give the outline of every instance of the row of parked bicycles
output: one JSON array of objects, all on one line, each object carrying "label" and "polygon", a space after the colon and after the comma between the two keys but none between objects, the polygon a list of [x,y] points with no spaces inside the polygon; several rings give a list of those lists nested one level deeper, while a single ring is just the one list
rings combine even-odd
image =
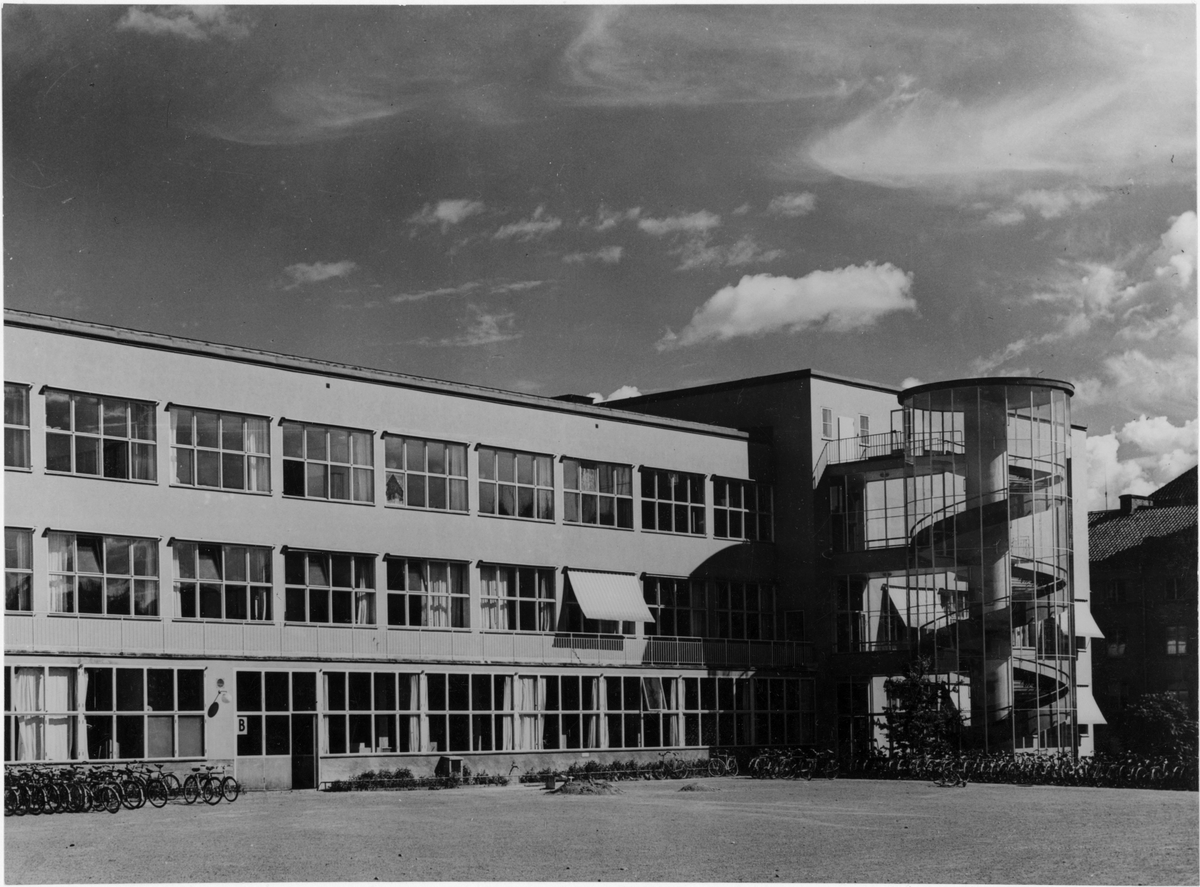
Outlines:
[{"label": "row of parked bicycles", "polygon": [[830,779],[836,779],[840,773],[840,766],[836,754],[831,750],[820,750],[808,748],[773,748],[767,749],[750,759],[748,770],[750,777],[758,779],[800,779],[811,780],[816,777]]},{"label": "row of parked bicycles", "polygon": [[871,778],[928,779],[943,784],[963,784],[973,782],[1186,790],[1197,791],[1197,762],[1193,759],[1160,757],[1146,758],[1134,755],[1115,757],[1098,756],[1075,758],[1069,754],[1019,754],[964,752],[939,755],[898,753],[887,755],[872,755],[855,768],[858,774]]},{"label": "row of parked bicycles", "polygon": [[121,765],[72,764],[67,765],[31,764],[5,765],[5,816],[35,815],[59,813],[104,812],[114,814],[123,809],[139,809],[149,802],[152,807],[163,808],[168,802],[179,801],[189,805],[201,801],[212,806],[223,800],[235,802],[243,789],[234,777],[225,773],[224,767],[214,765],[192,766],[192,772],[181,779],[158,763],[152,765],[132,762]]}]

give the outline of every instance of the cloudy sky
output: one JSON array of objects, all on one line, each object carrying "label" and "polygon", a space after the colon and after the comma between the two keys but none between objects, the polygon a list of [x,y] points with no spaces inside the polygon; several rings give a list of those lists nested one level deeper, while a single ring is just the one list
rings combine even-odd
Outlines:
[{"label": "cloudy sky", "polygon": [[593,392],[609,397],[809,367],[891,384],[993,374],[1039,374],[1075,382],[1074,420],[1090,426],[1091,508],[1122,491],[1147,492],[1196,462],[1196,27],[1194,6],[352,7],[3,6],[4,298],[11,307],[546,395]]}]

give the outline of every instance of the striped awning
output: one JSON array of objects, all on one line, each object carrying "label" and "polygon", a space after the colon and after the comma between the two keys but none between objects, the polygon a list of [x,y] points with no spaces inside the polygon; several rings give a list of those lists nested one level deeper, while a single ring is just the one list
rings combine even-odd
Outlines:
[{"label": "striped awning", "polygon": [[1077,686],[1077,722],[1083,724],[1108,724],[1093,696],[1089,686]]},{"label": "striped awning", "polygon": [[1075,635],[1084,637],[1099,638],[1105,638],[1103,633],[1094,619],[1087,603],[1076,601],[1074,605]]},{"label": "striped awning", "polygon": [[635,575],[629,574],[568,569],[567,574],[572,589],[585,617],[597,620],[655,622],[643,599],[641,586]]}]

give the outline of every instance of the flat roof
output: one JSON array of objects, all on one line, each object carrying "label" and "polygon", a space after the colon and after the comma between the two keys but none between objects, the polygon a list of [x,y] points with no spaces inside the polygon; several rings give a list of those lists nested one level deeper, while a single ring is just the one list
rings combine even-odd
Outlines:
[{"label": "flat roof", "polygon": [[626,404],[649,403],[657,401],[675,399],[681,396],[690,396],[723,391],[765,386],[812,378],[899,395],[902,390],[899,386],[893,386],[816,370],[810,368],[760,376],[651,393],[614,401],[614,404]]},{"label": "flat roof", "polygon": [[1006,386],[1041,387],[1062,390],[1070,396],[1074,396],[1074,387],[1071,383],[1061,380],[1039,377],[1015,376],[999,376],[997,377],[981,377],[950,380],[923,384],[904,389],[902,397],[906,399],[914,395],[956,388]]},{"label": "flat roof", "polygon": [[750,436],[746,432],[724,426],[655,416],[616,409],[608,405],[579,404],[542,396],[415,376],[401,373],[157,333],[6,308],[4,312],[4,325],[104,341],[128,346],[182,353],[276,368],[289,371],[330,376],[396,387],[564,413],[597,417],[619,422],[671,429],[744,440]]}]

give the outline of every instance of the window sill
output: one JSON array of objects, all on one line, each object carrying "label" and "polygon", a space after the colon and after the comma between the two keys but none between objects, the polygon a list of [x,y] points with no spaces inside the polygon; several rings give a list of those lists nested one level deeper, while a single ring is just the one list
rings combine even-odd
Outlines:
[{"label": "window sill", "polygon": [[635,528],[629,527],[630,528],[570,521],[564,519],[563,524],[564,527],[574,527],[592,529],[613,530],[630,533],[636,532]]},{"label": "window sill", "polygon": [[273,626],[279,624],[272,620],[229,619],[219,618],[191,617],[178,616],[171,619],[172,622],[191,624],[211,624],[234,625],[252,625]]},{"label": "window sill", "polygon": [[506,515],[477,512],[476,517],[508,521],[514,521],[538,524],[551,526],[556,524],[556,520],[552,518],[545,518],[525,517],[517,515]]},{"label": "window sill", "polygon": [[282,494],[282,498],[286,500],[303,501],[308,501],[312,502],[365,507],[375,507],[374,501],[366,502],[351,500],[339,500],[326,498],[312,497]]},{"label": "window sill", "polygon": [[[337,623],[322,623],[287,621],[286,620],[281,624],[285,627],[298,627],[321,628],[371,630],[375,630],[381,627],[377,624],[359,624]],[[279,624],[277,623],[261,623],[264,624]]]},{"label": "window sill", "polygon": [[5,616],[26,616],[30,617],[34,614],[32,610],[5,610]]},{"label": "window sill", "polygon": [[233,489],[221,487],[213,487],[175,483],[171,483],[167,485],[172,489],[193,490],[208,493],[226,493],[246,495],[261,497],[271,497],[272,491],[259,491],[240,489]]},{"label": "window sill", "polygon": [[144,622],[155,621],[163,621],[162,615],[144,616],[139,616],[123,614],[81,613],[75,613],[51,611],[46,613],[47,616],[61,618],[116,620],[124,619],[134,621]]},{"label": "window sill", "polygon": [[385,508],[400,511],[407,511],[419,513],[442,514],[465,516],[470,516],[470,510],[443,509],[405,505],[390,503],[385,503]]},{"label": "window sill", "polygon": [[51,477],[65,477],[110,482],[135,484],[140,485],[157,486],[159,481],[155,480],[128,478],[105,477],[99,475],[83,474],[75,472],[69,472],[57,471],[46,469],[45,474]]},{"label": "window sill", "polygon": [[13,466],[5,465],[5,471],[11,471],[21,473],[30,474],[34,473],[31,466]]},{"label": "window sill", "polygon": [[669,536],[684,538],[701,539],[709,539],[708,533],[697,533],[650,529],[643,527],[640,532],[654,535]]},{"label": "window sill", "polygon": [[472,629],[468,627],[440,626],[420,626],[390,625],[385,626],[390,631],[402,631],[425,632],[430,631],[445,632],[472,633]]}]

